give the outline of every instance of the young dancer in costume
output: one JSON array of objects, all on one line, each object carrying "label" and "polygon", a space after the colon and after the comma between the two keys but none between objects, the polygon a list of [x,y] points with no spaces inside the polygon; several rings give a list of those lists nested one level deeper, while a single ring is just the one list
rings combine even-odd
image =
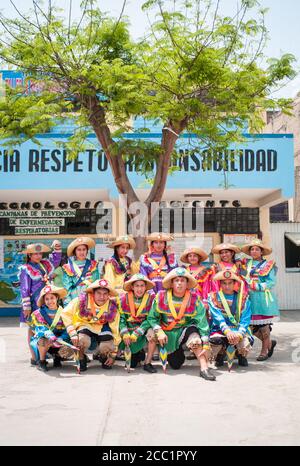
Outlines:
[{"label": "young dancer in costume", "polygon": [[[119,304],[120,320],[120,334],[123,341],[120,345],[120,349],[124,350],[126,346],[130,348],[131,354],[131,367],[136,367],[139,362],[145,360],[144,370],[150,373],[154,373],[158,371],[152,366],[151,361],[156,348],[156,339],[147,318],[151,309],[155,294],[151,291],[154,287],[154,283],[150,281],[147,277],[141,274],[136,274],[124,284],[124,289],[126,293],[120,296]],[[147,345],[147,354],[146,359],[144,349]]]}]

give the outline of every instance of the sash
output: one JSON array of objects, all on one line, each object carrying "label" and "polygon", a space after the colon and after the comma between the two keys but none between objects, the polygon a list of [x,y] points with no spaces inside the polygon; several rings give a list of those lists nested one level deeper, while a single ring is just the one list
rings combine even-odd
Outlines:
[{"label": "sash", "polygon": [[232,263],[232,266],[230,268],[225,265],[226,264],[230,264],[222,261],[217,265],[219,265],[222,271],[227,269],[230,270],[235,273],[238,272],[238,268],[236,264],[234,263]]},{"label": "sash", "polygon": [[250,277],[250,275],[252,275],[259,270],[259,268],[267,261],[265,260],[264,260],[260,262],[253,268],[253,259],[251,259],[248,264],[247,269],[247,273],[246,278],[249,279]]},{"label": "sash", "polygon": [[91,309],[92,319],[94,322],[98,322],[101,318],[104,313],[108,311],[108,308],[110,303],[109,299],[102,307],[101,305],[102,309],[97,313],[96,312],[96,307],[93,295],[91,295],[90,298]]},{"label": "sash", "polygon": [[167,275],[167,273],[161,269],[166,265],[166,260],[165,256],[162,257],[159,264],[153,259],[148,256],[146,257],[154,270],[149,274],[149,278],[155,278],[155,277]]},{"label": "sash", "polygon": [[[237,295],[235,292],[234,295],[232,306],[232,313],[231,311],[228,303],[223,293],[223,291],[219,291],[219,295],[221,299],[222,304],[227,315],[230,321],[234,326],[238,326],[238,324],[240,320],[240,314],[241,310],[239,305],[237,309]],[[235,318],[233,314],[236,314],[236,310],[237,312],[237,319]]]},{"label": "sash", "polygon": [[47,312],[48,307],[44,305],[40,308],[40,313],[49,326],[49,329],[52,331],[56,326],[60,319],[63,309],[61,306],[58,308],[54,317],[53,320],[50,318]]},{"label": "sash", "polygon": [[84,266],[82,272],[80,272],[80,268],[78,267],[76,263],[74,263],[70,258],[69,260],[69,264],[71,269],[77,277],[79,277],[76,283],[71,286],[71,288],[76,289],[77,286],[82,282],[84,282],[84,278],[91,264],[91,261],[88,259],[87,258]]},{"label": "sash", "polygon": [[45,284],[49,283],[47,272],[46,268],[40,263],[36,263],[30,262],[30,265],[37,270],[42,274],[42,281],[39,287],[31,294],[30,298],[31,302],[31,306],[34,307],[35,304],[37,299],[39,296],[42,289],[44,288]]},{"label": "sash", "polygon": [[140,316],[146,305],[149,297],[148,293],[145,293],[143,297],[142,301],[138,309],[136,311],[136,308],[134,300],[134,295],[132,291],[129,291],[128,294],[128,299],[131,315],[132,319],[136,320],[135,319]]},{"label": "sash", "polygon": [[190,274],[195,277],[203,270],[204,272],[205,267],[200,267],[195,270],[191,271],[193,270],[190,270],[190,266],[188,266],[187,269]]},{"label": "sash", "polygon": [[185,312],[190,296],[190,292],[188,289],[186,292],[183,300],[181,304],[179,312],[177,313],[173,302],[172,291],[170,288],[167,293],[167,299],[168,303],[172,316],[174,320],[168,325],[162,324],[161,328],[165,331],[171,331],[182,318]]},{"label": "sash", "polygon": [[41,262],[38,263],[30,262],[30,265],[34,268],[38,270],[40,273],[41,271],[42,276],[47,275],[47,271],[46,269]]}]

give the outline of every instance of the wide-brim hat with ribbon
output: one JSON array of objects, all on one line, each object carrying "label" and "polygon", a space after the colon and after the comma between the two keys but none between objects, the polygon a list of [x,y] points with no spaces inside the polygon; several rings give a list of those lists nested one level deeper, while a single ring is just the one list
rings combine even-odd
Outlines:
[{"label": "wide-brim hat with ribbon", "polygon": [[49,293],[57,295],[61,300],[67,296],[67,290],[61,287],[57,287],[49,284],[50,285],[46,285],[41,291],[38,299],[37,302],[38,307],[41,307],[44,303],[44,299],[45,295]]},{"label": "wide-brim hat with ribbon", "polygon": [[74,254],[74,250],[79,246],[83,245],[87,246],[88,250],[95,247],[95,242],[92,238],[86,237],[81,237],[77,238],[73,241],[70,244],[67,249],[67,253],[68,257],[72,256]]},{"label": "wide-brim hat with ribbon", "polygon": [[155,287],[155,283],[154,283],[150,280],[144,275],[139,273],[134,275],[129,279],[129,280],[124,283],[123,288],[126,292],[131,291],[134,283],[138,281],[144,281],[146,285],[146,290],[148,291],[154,288]]},{"label": "wide-brim hat with ribbon", "polygon": [[260,240],[258,239],[253,239],[251,242],[245,245],[241,248],[242,252],[250,256],[250,251],[251,247],[256,246],[260,247],[262,250],[262,254],[264,255],[268,255],[272,253],[272,248],[268,246]]},{"label": "wide-brim hat with ribbon", "polygon": [[114,248],[123,244],[128,244],[130,247],[130,249],[135,249],[136,245],[135,241],[132,236],[128,235],[124,235],[126,236],[120,236],[118,237],[113,241],[108,244],[107,247],[112,248]]},{"label": "wide-brim hat with ribbon", "polygon": [[104,279],[98,279],[92,283],[86,288],[86,292],[88,293],[92,293],[95,289],[102,288],[106,289],[109,291],[109,295],[113,297],[118,295],[118,294],[112,287],[108,281]]},{"label": "wide-brim hat with ribbon", "polygon": [[152,233],[145,238],[150,242],[155,241],[162,241],[166,242],[173,241],[174,239],[174,237],[172,235],[165,233],[154,232]]},{"label": "wide-brim hat with ribbon", "polygon": [[242,282],[242,281],[233,271],[229,270],[224,270],[219,272],[213,277],[214,282],[215,281],[230,280],[234,280],[238,282]]},{"label": "wide-brim hat with ribbon", "polygon": [[200,259],[200,263],[201,262],[205,261],[208,257],[208,256],[205,251],[200,248],[194,247],[186,249],[185,250],[181,256],[180,259],[181,262],[185,263],[189,263],[188,260],[188,255],[192,253],[194,253],[198,255]]},{"label": "wide-brim hat with ribbon", "polygon": [[27,245],[26,249],[22,251],[22,254],[26,254],[43,253],[49,252],[52,250],[48,246],[42,243],[33,243],[35,244],[31,244]]},{"label": "wide-brim hat with ribbon", "polygon": [[230,250],[236,253],[240,253],[241,251],[241,249],[237,246],[233,244],[229,243],[222,243],[212,248],[211,252],[214,254],[221,254],[219,253],[223,250]]},{"label": "wide-brim hat with ribbon", "polygon": [[170,289],[172,284],[172,280],[178,277],[183,277],[187,278],[188,282],[188,289],[194,288],[197,286],[197,282],[195,278],[184,268],[180,267],[177,267],[167,274],[165,278],[163,279],[162,284],[165,289]]}]

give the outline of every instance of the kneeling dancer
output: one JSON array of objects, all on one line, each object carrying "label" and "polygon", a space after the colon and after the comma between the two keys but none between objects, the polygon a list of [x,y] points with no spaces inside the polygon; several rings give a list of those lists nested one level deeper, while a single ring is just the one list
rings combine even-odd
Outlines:
[{"label": "kneeling dancer", "polygon": [[208,341],[209,329],[206,317],[205,309],[196,291],[191,289],[197,287],[197,281],[183,268],[179,267],[168,273],[162,283],[165,290],[161,290],[157,295],[153,303],[148,319],[155,332],[160,345],[166,348],[168,355],[168,362],[173,369],[179,369],[185,361],[184,350],[184,345],[197,356],[200,366],[200,376],[207,380],[214,381],[216,377],[208,370],[207,355],[210,349]]},{"label": "kneeling dancer", "polygon": [[59,304],[59,300],[64,298],[68,292],[63,288],[59,288],[53,285],[48,285],[43,288],[37,301],[38,309],[32,313],[29,322],[30,328],[32,329],[33,335],[30,342],[31,347],[34,352],[37,363],[37,368],[43,372],[47,371],[46,355],[48,351],[53,357],[53,367],[61,367],[61,356],[69,356],[73,355],[72,349],[67,347],[68,351],[66,355],[64,344],[71,344],[70,339],[63,322],[61,316],[63,309]]},{"label": "kneeling dancer", "polygon": [[72,300],[63,311],[62,316],[73,345],[79,347],[80,372],[87,370],[87,360],[86,351],[90,350],[94,351],[94,357],[100,360],[104,369],[110,369],[114,363],[120,341],[119,330],[119,315],[116,301],[109,298],[118,295],[106,280],[101,279],[93,282],[79,297]]},{"label": "kneeling dancer", "polygon": [[[130,347],[131,355],[131,363],[130,367],[135,368],[141,361],[145,360],[144,370],[150,373],[156,373],[157,371],[151,363],[152,357],[155,351],[157,343],[154,333],[147,318],[152,306],[153,301],[155,297],[155,293],[151,291],[156,285],[142,274],[135,274],[131,279],[125,282],[123,288],[128,293],[122,294],[119,301],[120,323],[120,333],[123,341],[120,345],[119,349],[124,350],[126,346]],[[146,360],[144,349],[148,341],[148,346]]]},{"label": "kneeling dancer", "polygon": [[241,283],[241,279],[233,272],[229,270],[219,272],[215,275],[214,280],[219,282],[220,287],[220,291],[210,293],[208,300],[209,308],[213,321],[210,336],[210,342],[212,349],[212,353],[216,361],[216,366],[222,366],[224,362],[224,353],[226,350],[229,371],[231,369],[236,350],[238,354],[238,362],[240,366],[248,366],[248,362],[246,358],[251,348],[251,344],[253,340],[250,329],[251,311],[250,302],[246,293],[236,291],[236,282]]}]

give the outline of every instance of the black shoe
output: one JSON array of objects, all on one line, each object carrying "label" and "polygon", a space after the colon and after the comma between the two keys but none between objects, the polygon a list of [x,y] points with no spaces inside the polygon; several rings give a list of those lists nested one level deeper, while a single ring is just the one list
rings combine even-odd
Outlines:
[{"label": "black shoe", "polygon": [[30,359],[30,365],[33,367],[38,365],[36,364],[38,364],[36,360],[32,359]]},{"label": "black shoe", "polygon": [[144,367],[144,370],[150,373],[157,373],[157,369],[153,366],[152,365],[151,363],[147,363],[149,364],[144,364],[143,369]]},{"label": "black shoe", "polygon": [[248,367],[248,362],[246,358],[247,357],[241,356],[243,355],[238,355],[238,365],[244,367]]},{"label": "black shoe", "polygon": [[277,341],[275,340],[271,340],[271,347],[269,351],[268,352],[268,358],[272,357],[275,346],[277,345]]},{"label": "black shoe", "polygon": [[79,360],[80,366],[80,372],[84,372],[87,371],[87,364],[86,359],[81,359]]},{"label": "black shoe", "polygon": [[211,381],[215,381],[216,379],[216,377],[212,374],[210,373],[208,369],[204,370],[200,370],[200,377],[204,378],[206,380]]},{"label": "black shoe", "polygon": [[145,360],[145,352],[143,349],[138,352],[133,354],[132,353],[131,359],[131,363],[130,367],[133,368],[135,368],[140,365],[141,362]]},{"label": "black shoe", "polygon": [[88,354],[87,356],[85,353],[84,358],[87,364],[89,364],[91,362],[88,356]]},{"label": "black shoe", "polygon": [[93,360],[98,360],[99,362],[100,358],[99,354],[93,354]]},{"label": "black shoe", "polygon": [[61,368],[62,366],[61,362],[61,358],[57,355],[55,355],[53,361],[53,367],[56,368]]},{"label": "black shoe", "polygon": [[102,368],[106,370],[111,370],[112,368],[112,366],[110,366],[106,365],[103,361],[102,364]]},{"label": "black shoe", "polygon": [[45,360],[43,361],[40,360],[37,364],[37,369],[41,371],[46,372],[48,371],[47,365]]},{"label": "black shoe", "polygon": [[215,365],[216,367],[220,367],[224,366],[224,354],[218,354],[216,357],[215,361]]}]

